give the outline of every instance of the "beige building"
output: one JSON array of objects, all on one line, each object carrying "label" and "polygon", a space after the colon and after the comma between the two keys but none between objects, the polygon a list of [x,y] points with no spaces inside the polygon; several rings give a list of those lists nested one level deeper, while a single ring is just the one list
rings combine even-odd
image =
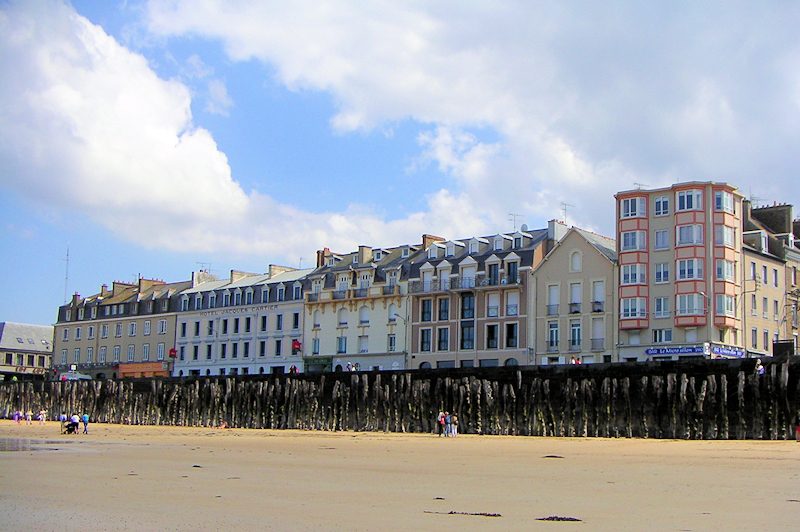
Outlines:
[{"label": "beige building", "polygon": [[535,364],[551,364],[611,362],[617,361],[614,355],[614,346],[616,339],[616,245],[614,240],[576,228],[572,228],[531,272],[533,288],[529,302],[532,308],[531,314],[535,316],[535,331],[530,335],[534,340]]},{"label": "beige building", "polygon": [[158,280],[140,279],[137,283],[113,282],[111,290],[104,284],[99,293],[85,298],[76,293],[69,304],[60,307],[54,340],[54,367],[58,376],[74,367],[77,371],[97,379],[133,377],[168,376],[175,353],[177,294],[192,285],[191,281],[168,283]]},{"label": "beige building", "polygon": [[51,371],[54,327],[50,326],[35,325],[6,322],[0,322],[0,380],[44,380]]}]

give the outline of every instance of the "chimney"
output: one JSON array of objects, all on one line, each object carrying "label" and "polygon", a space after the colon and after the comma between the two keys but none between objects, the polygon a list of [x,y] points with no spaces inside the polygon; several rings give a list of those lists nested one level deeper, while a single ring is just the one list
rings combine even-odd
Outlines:
[{"label": "chimney", "polygon": [[271,264],[269,266],[269,274],[270,278],[271,278],[279,274],[291,271],[296,271],[296,268]]},{"label": "chimney", "polygon": [[326,265],[327,261],[327,257],[331,255],[330,249],[326,247],[322,250],[317,250],[317,256],[316,267],[321,267]]},{"label": "chimney", "polygon": [[556,219],[548,221],[548,237],[554,244],[558,242],[565,236],[568,231],[568,227],[562,222]]},{"label": "chimney", "polygon": [[427,249],[432,243],[437,242],[442,242],[446,240],[441,237],[436,236],[432,235],[424,234],[422,236],[422,248]]},{"label": "chimney", "polygon": [[366,264],[372,260],[372,248],[367,246],[359,246],[358,251],[358,264],[361,265]]}]

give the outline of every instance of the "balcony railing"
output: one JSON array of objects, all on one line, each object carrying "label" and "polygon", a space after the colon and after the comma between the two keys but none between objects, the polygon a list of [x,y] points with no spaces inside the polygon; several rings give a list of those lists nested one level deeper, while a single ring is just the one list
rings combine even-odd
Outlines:
[{"label": "balcony railing", "polygon": [[518,305],[514,304],[509,304],[508,306],[507,304],[506,315],[509,316],[514,316],[518,315]]},{"label": "balcony railing", "polygon": [[604,301],[593,301],[592,304],[592,312],[603,312],[604,310]]},{"label": "balcony railing", "polygon": [[557,304],[551,304],[547,305],[547,315],[549,316],[558,315],[559,309],[559,305]]},{"label": "balcony railing", "polygon": [[396,292],[396,287],[399,285],[393,284],[391,285],[386,285],[382,287],[382,294],[385,295],[394,295]]},{"label": "balcony railing", "polygon": [[311,302],[315,302],[319,301],[319,293],[317,292],[313,292],[315,293],[308,293],[308,301]]},{"label": "balcony railing", "polygon": [[499,307],[497,306],[489,306],[487,309],[487,317],[497,317],[499,314]]},{"label": "balcony railing", "polygon": [[347,294],[347,290],[336,290],[332,292],[333,299],[336,300],[340,300],[345,299]]},{"label": "balcony railing", "polygon": [[575,340],[570,340],[570,342],[569,347],[570,351],[580,351],[581,349],[581,341],[582,340],[579,339]]},{"label": "balcony railing", "polygon": [[573,302],[569,304],[569,310],[570,314],[574,314],[581,313],[581,303],[577,302]]},{"label": "balcony railing", "polygon": [[368,292],[368,288],[357,288],[352,291],[353,295],[353,297],[358,298],[362,298],[367,297]]},{"label": "balcony railing", "polygon": [[547,351],[550,352],[557,352],[558,350],[558,341],[548,341],[547,344]]},{"label": "balcony railing", "polygon": [[591,350],[594,351],[600,351],[604,350],[604,338],[594,338],[592,339],[591,340]]}]

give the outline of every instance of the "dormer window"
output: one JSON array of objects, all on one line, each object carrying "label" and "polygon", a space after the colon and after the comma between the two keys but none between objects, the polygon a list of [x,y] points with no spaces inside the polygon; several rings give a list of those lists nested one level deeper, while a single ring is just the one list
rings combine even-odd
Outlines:
[{"label": "dormer window", "polygon": [[261,303],[267,303],[269,300],[269,291],[267,288],[263,288],[261,292]]},{"label": "dormer window", "polygon": [[409,255],[409,249],[407,248],[403,248],[401,252],[401,256],[404,258],[408,257]]},{"label": "dormer window", "polygon": [[382,252],[378,250],[376,250],[373,255],[374,259],[374,261],[378,261],[382,260]]},{"label": "dormer window", "polygon": [[335,259],[332,257],[331,256],[328,260],[327,266],[329,267],[333,267],[335,264]]},{"label": "dormer window", "polygon": [[437,252],[438,248],[434,245],[433,245],[428,248],[428,257],[429,259],[433,259],[437,258],[438,253]]},{"label": "dormer window", "polygon": [[209,308],[215,308],[216,306],[216,297],[215,293],[212,292],[209,296]]},{"label": "dormer window", "polygon": [[198,294],[195,298],[194,303],[194,310],[200,310],[202,307],[202,296]]},{"label": "dormer window", "polygon": [[65,321],[71,321],[71,309],[70,311],[69,309],[65,311]]},{"label": "dormer window", "polygon": [[83,308],[79,308],[78,311],[78,320],[83,320],[84,318],[84,310]]},{"label": "dormer window", "polygon": [[474,254],[478,253],[478,242],[474,241],[469,243],[469,252],[470,254]]},{"label": "dormer window", "polygon": [[449,257],[453,257],[455,254],[455,245],[452,243],[448,243],[446,247],[446,256]]},{"label": "dormer window", "polygon": [[249,288],[245,294],[245,304],[249,304],[248,305],[253,303],[253,293]]},{"label": "dormer window", "polygon": [[230,306],[230,302],[231,300],[230,295],[229,293],[225,293],[223,296],[223,306],[226,307]]},{"label": "dormer window", "polygon": [[237,291],[234,295],[234,305],[236,306],[241,305],[242,300],[241,296],[241,292]]},{"label": "dormer window", "polygon": [[300,286],[294,286],[294,291],[293,298],[294,300],[298,300],[302,299],[302,287]]},{"label": "dormer window", "polygon": [[284,301],[285,299],[285,288],[281,287],[279,288],[278,289],[277,296],[277,300],[280,301]]},{"label": "dormer window", "polygon": [[[188,297],[183,297],[181,301],[181,310],[184,311],[188,311],[189,309],[189,301]],[[113,315],[113,310],[112,313]]]},{"label": "dormer window", "polygon": [[494,246],[493,248],[495,251],[504,249],[503,248],[503,239],[499,237],[498,237],[494,239]]},{"label": "dormer window", "polygon": [[523,244],[523,240],[522,237],[518,237],[520,236],[514,238],[514,248],[517,249],[521,248]]}]

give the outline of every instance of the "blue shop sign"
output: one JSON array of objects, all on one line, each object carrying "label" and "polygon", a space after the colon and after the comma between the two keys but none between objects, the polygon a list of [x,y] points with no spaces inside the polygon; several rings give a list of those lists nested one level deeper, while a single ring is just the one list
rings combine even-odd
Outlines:
[{"label": "blue shop sign", "polygon": [[704,346],[692,346],[688,347],[672,347],[652,348],[645,350],[645,354],[650,355],[678,355],[683,354],[704,353]]},{"label": "blue shop sign", "polygon": [[743,358],[747,355],[744,350],[735,349],[718,346],[712,346],[711,351],[713,354],[730,357]]}]

